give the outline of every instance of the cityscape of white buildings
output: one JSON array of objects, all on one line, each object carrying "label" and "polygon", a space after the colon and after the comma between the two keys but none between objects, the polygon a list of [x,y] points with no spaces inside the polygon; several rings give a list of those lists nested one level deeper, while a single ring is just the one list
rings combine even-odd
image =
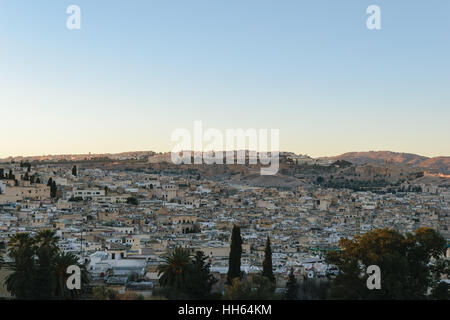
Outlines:
[{"label": "cityscape of white buildings", "polygon": [[[317,185],[303,185],[290,190],[265,187],[238,186],[227,182],[217,182],[195,176],[128,171],[79,168],[76,176],[69,170],[56,164],[40,164],[29,169],[16,164],[3,164],[4,174],[11,172],[16,179],[0,179],[0,241],[7,247],[10,236],[20,232],[35,233],[43,229],[55,230],[60,239],[59,246],[61,250],[76,254],[85,264],[95,284],[114,287],[120,290],[133,289],[149,295],[158,284],[157,266],[163,261],[163,256],[172,248],[179,246],[189,248],[192,252],[203,251],[209,258],[213,274],[220,280],[216,285],[216,290],[223,290],[227,272],[231,231],[234,224],[241,226],[243,241],[242,270],[249,277],[261,273],[266,237],[271,236],[274,272],[279,288],[284,286],[291,268],[297,277],[321,278],[330,271],[324,260],[324,252],[336,248],[341,237],[349,238],[377,228],[393,228],[403,233],[412,232],[420,227],[429,227],[439,231],[445,238],[450,239],[450,189],[431,185],[421,185],[422,192],[385,193],[357,192],[346,189],[325,189]],[[47,182],[50,178],[57,184],[57,198],[51,198]],[[136,274],[141,282],[128,281],[130,274]]]}]

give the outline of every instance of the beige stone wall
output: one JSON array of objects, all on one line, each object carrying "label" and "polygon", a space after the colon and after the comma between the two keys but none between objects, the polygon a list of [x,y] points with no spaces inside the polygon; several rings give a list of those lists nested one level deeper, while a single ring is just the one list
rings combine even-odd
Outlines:
[{"label": "beige stone wall", "polygon": [[41,200],[46,199],[50,197],[50,188],[43,184],[32,185],[34,186],[24,187],[6,187],[5,193],[0,195],[0,203],[16,202],[17,201],[26,199]]}]

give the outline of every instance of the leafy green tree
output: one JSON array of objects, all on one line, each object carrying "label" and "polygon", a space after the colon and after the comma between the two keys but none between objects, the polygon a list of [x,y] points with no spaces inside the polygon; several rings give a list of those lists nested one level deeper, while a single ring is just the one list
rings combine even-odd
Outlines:
[{"label": "leafy green tree", "polygon": [[195,299],[205,299],[210,297],[212,287],[217,281],[211,273],[210,270],[211,265],[207,262],[207,258],[202,251],[197,251],[192,261],[191,262],[192,266],[187,279],[187,292],[190,298]]},{"label": "leafy green tree", "polygon": [[262,266],[263,266],[262,275],[264,277],[268,278],[270,281],[275,282],[275,278],[273,274],[272,259],[272,253],[271,248],[270,237],[267,237],[265,248],[265,255]]},{"label": "leafy green tree", "polygon": [[127,204],[135,205],[136,206],[139,204],[138,200],[134,197],[131,197],[127,198]]},{"label": "leafy green tree", "polygon": [[432,289],[431,298],[439,300],[450,300],[450,285],[442,280],[441,277],[446,279],[450,279],[450,260],[446,259],[438,259],[434,264],[430,266],[432,270],[433,277],[432,282],[433,280],[434,285]]},{"label": "leafy green tree", "polygon": [[227,275],[227,284],[232,284],[232,280],[235,278],[240,278],[241,257],[242,251],[242,240],[240,232],[240,227],[234,225],[232,231],[230,248],[229,259],[229,267]]},{"label": "leafy green tree", "polygon": [[226,300],[271,300],[280,298],[275,293],[275,284],[266,277],[259,276],[255,276],[251,281],[243,281],[238,278],[234,278],[231,284],[225,284],[225,292],[223,298]]},{"label": "leafy green tree", "polygon": [[[330,252],[327,257],[328,263],[338,266],[339,273],[331,284],[331,297],[339,299],[422,299],[427,298],[427,292],[429,288],[435,288],[437,280],[440,276],[441,270],[436,270],[434,266],[439,265],[446,250],[446,242],[437,232],[429,228],[418,228],[414,234],[409,233],[404,236],[394,230],[388,229],[376,229],[361,236],[357,235],[352,239],[342,239],[338,242],[342,250]],[[366,283],[368,276],[365,271],[369,265],[376,265],[380,267],[381,273],[381,290],[368,290]]]},{"label": "leafy green tree", "polygon": [[280,298],[275,294],[276,284],[268,278],[264,276],[257,276],[252,279],[251,286],[252,288],[250,296],[249,294],[249,299],[256,300],[271,300]]},{"label": "leafy green tree", "polygon": [[293,300],[297,299],[297,295],[298,287],[297,281],[294,274],[294,269],[292,268],[289,274],[289,278],[287,283],[286,284],[286,288],[284,294],[284,299],[289,300]]},{"label": "leafy green tree", "polygon": [[223,298],[226,300],[239,300],[250,299],[251,291],[251,286],[247,283],[242,282],[238,277],[234,277],[231,283],[232,284],[226,284],[225,287],[225,292]]},{"label": "leafy green tree", "polygon": [[75,164],[72,169],[72,175],[76,177],[77,175],[77,167]]}]

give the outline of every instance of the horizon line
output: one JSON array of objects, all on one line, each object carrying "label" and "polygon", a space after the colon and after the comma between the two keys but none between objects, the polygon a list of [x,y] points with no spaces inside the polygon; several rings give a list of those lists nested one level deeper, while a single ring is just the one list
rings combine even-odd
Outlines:
[{"label": "horizon line", "polygon": [[[53,157],[76,156],[88,156],[111,155],[117,155],[125,153],[141,153],[152,152],[156,154],[169,154],[174,151],[165,151],[143,150],[133,150],[131,151],[108,152],[104,152],[70,153],[49,154],[31,155],[11,155],[4,157],[0,158],[0,161],[5,160],[17,158],[24,158],[47,157]],[[272,152],[286,153],[292,153],[298,155],[308,156],[311,158],[327,158],[336,157],[351,153],[374,153],[387,152],[399,154],[407,154],[414,155],[422,157],[429,158],[450,157],[445,155],[427,156],[417,153],[397,151],[387,150],[375,150],[353,151],[349,151],[345,152],[335,155],[330,155],[313,157],[307,153],[299,153],[292,151],[280,151],[274,151]],[[184,151],[193,152],[231,152],[244,151],[249,152],[255,150],[241,149],[236,149],[234,150],[220,150],[222,151],[208,150],[199,151],[193,150],[184,150],[175,153],[180,153]],[[270,152],[272,151],[256,151],[257,153],[264,152]]]}]

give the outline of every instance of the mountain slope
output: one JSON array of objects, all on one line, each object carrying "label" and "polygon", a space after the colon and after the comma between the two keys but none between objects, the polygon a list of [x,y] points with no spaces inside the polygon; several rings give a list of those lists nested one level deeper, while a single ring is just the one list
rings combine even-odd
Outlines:
[{"label": "mountain slope", "polygon": [[388,151],[371,151],[367,152],[351,152],[345,153],[341,155],[333,157],[327,157],[325,158],[339,160],[345,160],[357,164],[367,163],[376,164],[384,164],[386,161],[399,164],[407,164],[414,165],[422,162],[429,159],[428,157],[407,153],[400,153]]},{"label": "mountain slope", "polygon": [[441,172],[446,174],[450,174],[450,157],[434,157],[426,160],[418,164],[418,166],[426,168],[430,170],[433,170]]},{"label": "mountain slope", "polygon": [[363,163],[382,165],[386,163],[386,162],[395,164],[415,166],[424,168],[426,170],[438,171],[444,173],[450,173],[450,157],[435,157],[431,158],[415,154],[407,153],[402,153],[387,151],[371,151],[367,152],[350,152],[340,155],[332,157],[324,157],[324,159],[343,160],[351,162],[355,164],[365,164]]}]

